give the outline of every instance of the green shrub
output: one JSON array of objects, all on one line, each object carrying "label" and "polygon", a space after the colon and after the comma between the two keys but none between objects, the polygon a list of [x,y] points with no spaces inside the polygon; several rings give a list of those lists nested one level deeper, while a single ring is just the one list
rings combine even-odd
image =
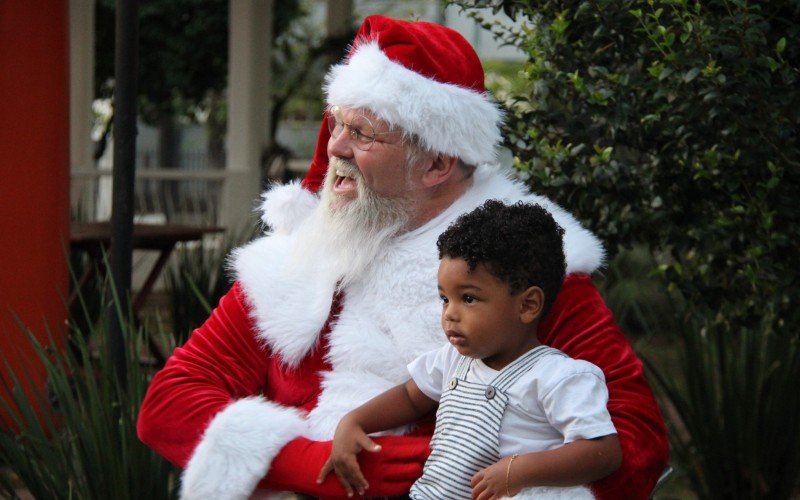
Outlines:
[{"label": "green shrub", "polygon": [[[452,2],[469,7],[490,7],[520,22],[519,26],[483,21],[486,28],[527,55],[518,77],[529,83],[523,92],[504,89],[503,102],[508,110],[507,142],[516,157],[516,166],[535,188],[573,211],[606,242],[612,253],[641,244],[650,249],[655,259],[653,275],[661,279],[666,293],[676,298],[677,339],[684,347],[681,377],[662,371],[658,379],[678,417],[671,441],[697,494],[703,498],[788,498],[800,479],[800,429],[796,423],[800,401],[788,384],[800,379],[797,344],[800,339],[800,287],[797,244],[800,239],[800,142],[797,135],[800,122],[800,5],[797,1],[689,0],[497,1]],[[674,379],[686,379],[685,386],[675,385]]]}]

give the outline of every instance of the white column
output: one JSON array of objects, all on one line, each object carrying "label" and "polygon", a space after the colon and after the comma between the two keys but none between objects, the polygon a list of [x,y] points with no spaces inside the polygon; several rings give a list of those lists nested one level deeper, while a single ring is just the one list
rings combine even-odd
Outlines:
[{"label": "white column", "polygon": [[[69,67],[70,79],[69,93],[70,105],[70,171],[80,170],[85,171],[94,169],[93,146],[91,135],[92,117],[92,104],[94,97],[94,20],[95,0],[69,0],[69,51],[70,63]],[[91,212],[80,215],[94,218],[94,179],[71,182],[71,198],[81,202],[82,209]]]},{"label": "white column", "polygon": [[260,186],[259,162],[262,150],[267,146],[269,121],[271,67],[270,62],[273,0],[229,0],[229,69],[226,177],[223,196],[221,223],[232,234],[237,234],[245,227],[252,227],[257,219],[254,209]]}]

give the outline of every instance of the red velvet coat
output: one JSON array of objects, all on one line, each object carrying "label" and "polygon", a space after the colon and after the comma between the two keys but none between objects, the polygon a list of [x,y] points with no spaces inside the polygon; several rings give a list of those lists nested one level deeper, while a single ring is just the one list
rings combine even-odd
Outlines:
[{"label": "red velvet coat", "polygon": [[[333,474],[321,486],[316,484],[317,475],[330,450],[330,441],[315,441],[301,436],[330,435],[338,413],[360,403],[348,400],[343,408],[333,408],[349,388],[377,390],[376,378],[403,367],[410,352],[391,353],[396,344],[386,343],[380,329],[371,331],[369,322],[352,325],[357,292],[347,291],[347,298],[298,287],[285,293],[280,258],[272,259],[275,270],[261,265],[287,249],[279,237],[284,228],[279,221],[270,221],[276,233],[241,253],[237,262],[239,279],[209,318],[172,357],[151,383],[139,416],[138,431],[142,440],[174,464],[184,468],[185,497],[246,498],[256,487],[303,492],[325,498],[345,495]],[[647,498],[667,460],[666,432],[658,408],[643,375],[642,366],[586,273],[596,268],[603,254],[591,249],[599,243],[564,211],[552,204],[548,207],[565,230],[565,248],[569,274],[553,307],[539,328],[539,340],[576,358],[593,362],[603,370],[609,389],[608,406],[623,449],[623,465],[617,472],[592,486],[600,499]],[[378,438],[384,446],[380,453],[361,456],[362,467],[370,485],[369,494],[376,496],[404,494],[421,473],[433,425],[426,425],[411,435]],[[360,339],[369,350],[375,343],[386,351],[372,374],[358,370],[338,380],[343,354],[356,359],[365,349],[350,355],[341,340],[349,320],[351,330],[366,330]],[[531,200],[545,204],[549,201],[524,193],[523,188],[494,174],[476,174],[481,186],[490,186],[467,197],[472,205],[487,197]],[[434,276],[435,248],[424,238],[435,238],[437,231],[430,231],[413,250],[426,252],[414,261],[421,270],[416,280],[430,288],[434,311],[438,307]],[[437,319],[425,307],[415,306],[432,339],[443,342]],[[410,290],[408,301],[431,302],[421,291]],[[324,432],[306,424],[321,412]],[[399,311],[403,322],[422,321],[407,311]],[[304,283],[314,284],[319,272],[312,268]],[[290,193],[276,205],[296,200],[298,193]],[[343,379],[345,383],[334,398],[329,394]],[[289,219],[295,225],[303,220],[294,213]],[[404,329],[404,337],[420,328]],[[373,302],[375,293],[361,293]],[[283,315],[287,321],[272,321]]]},{"label": "red velvet coat", "polygon": [[[178,466],[185,467],[205,427],[215,413],[236,399],[262,392],[273,401],[309,410],[313,407],[320,392],[318,371],[327,367],[323,357],[326,347],[324,333],[318,347],[297,369],[287,372],[256,339],[239,286],[235,284],[204,325],[194,332],[189,343],[176,350],[166,366],[153,380],[139,418],[139,432],[143,440],[160,454]],[[609,388],[609,408],[623,448],[623,465],[616,473],[592,486],[599,499],[646,498],[667,462],[667,447],[665,431],[660,414],[642,372],[642,365],[617,327],[612,316],[587,275],[571,275],[565,282],[553,308],[539,330],[539,340],[577,358],[591,361],[603,369]],[[429,435],[418,437],[382,437],[384,454],[365,454],[362,459],[372,495],[395,495],[405,492],[421,473],[422,463],[427,455]],[[274,461],[262,486],[280,490],[301,491],[318,496],[343,496],[343,491],[332,474],[323,485],[316,485],[315,479],[330,450],[330,442],[315,442],[299,437],[285,447]]]}]

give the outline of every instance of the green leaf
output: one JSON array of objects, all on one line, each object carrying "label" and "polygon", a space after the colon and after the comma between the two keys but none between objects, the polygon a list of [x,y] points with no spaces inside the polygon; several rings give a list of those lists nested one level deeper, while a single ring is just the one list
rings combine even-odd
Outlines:
[{"label": "green leaf", "polygon": [[767,64],[771,72],[775,72],[780,66],[780,64],[774,58],[767,56],[766,58]]},{"label": "green leaf", "polygon": [[661,74],[664,71],[665,67],[662,63],[653,63],[649,68],[648,66],[648,71],[651,76],[658,78]]},{"label": "green leaf", "polygon": [[782,54],[784,51],[786,47],[786,39],[785,37],[781,37],[776,44],[776,48],[775,49],[778,54]]},{"label": "green leaf", "polygon": [[774,190],[780,183],[780,178],[778,177],[774,177],[770,178],[765,187],[769,190]]},{"label": "green leaf", "polygon": [[683,79],[684,82],[688,83],[692,81],[701,73],[701,69],[699,68],[692,68],[684,74]]}]

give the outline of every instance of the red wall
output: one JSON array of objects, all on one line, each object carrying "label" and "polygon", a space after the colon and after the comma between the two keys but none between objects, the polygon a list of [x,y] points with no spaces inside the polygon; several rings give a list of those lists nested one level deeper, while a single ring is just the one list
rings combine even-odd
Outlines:
[{"label": "red wall", "polygon": [[68,0],[0,1],[0,374],[6,381],[8,373],[1,358],[8,357],[16,370],[24,365],[33,372],[39,385],[44,380],[42,368],[31,361],[33,357],[15,317],[28,326],[37,337],[46,341],[48,331],[63,339],[66,314],[65,300],[68,290],[68,273],[65,256],[69,223],[69,131]]}]

